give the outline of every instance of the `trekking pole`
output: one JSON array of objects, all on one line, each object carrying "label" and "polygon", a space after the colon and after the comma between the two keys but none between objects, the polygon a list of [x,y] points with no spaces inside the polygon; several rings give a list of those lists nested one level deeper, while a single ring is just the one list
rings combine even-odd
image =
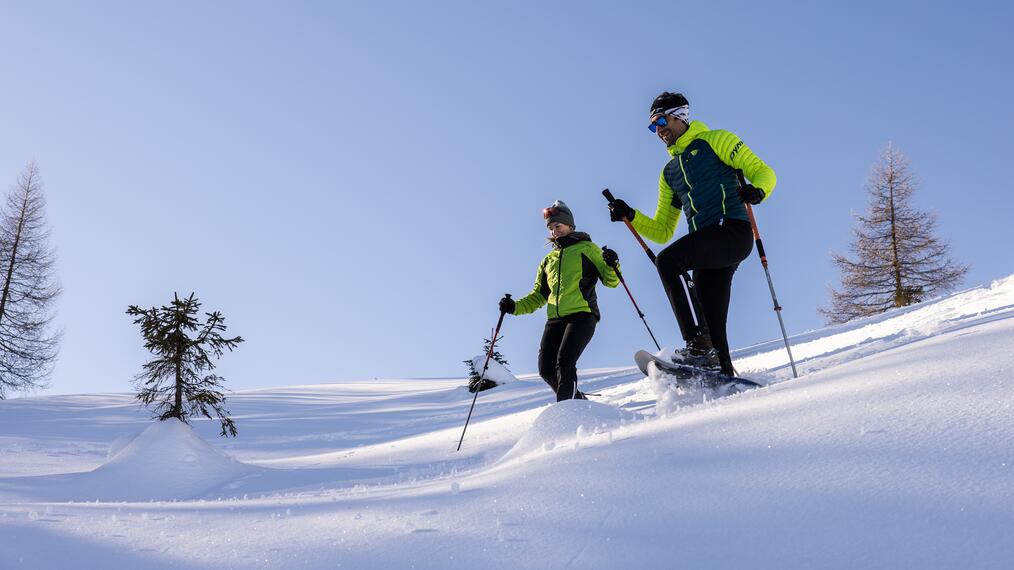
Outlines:
[{"label": "trekking pole", "polygon": [[[490,347],[481,373],[476,388],[475,394],[456,450],[460,451],[464,436],[477,399],[478,394],[484,380],[484,376],[488,368],[489,362],[494,352],[494,349],[503,320],[505,315],[505,311],[501,310],[497,324],[492,338],[490,343]],[[504,295],[509,299],[512,296],[509,294]]]},{"label": "trekking pole", "polygon": [[[654,265],[656,259],[655,255],[649,247],[643,240],[628,219],[624,218],[623,220],[625,224],[644,250],[646,254]],[[611,204],[616,200],[607,187],[601,193],[606,197],[607,201]]]},{"label": "trekking pole", "polygon": [[650,335],[658,350],[661,351],[661,348],[646,321],[644,313],[640,309],[633,297],[630,290],[625,281],[618,267],[613,267],[621,283],[624,287],[638,315],[644,323]]},{"label": "trekking pole", "polygon": [[[756,220],[753,212],[752,207],[749,203],[745,203],[746,208],[760,259],[766,276],[774,306],[789,359],[794,379],[799,377],[798,376],[781,313],[782,308],[778,302],[770,273],[766,256]],[[747,183],[741,170],[736,171],[740,186],[746,186]]]}]

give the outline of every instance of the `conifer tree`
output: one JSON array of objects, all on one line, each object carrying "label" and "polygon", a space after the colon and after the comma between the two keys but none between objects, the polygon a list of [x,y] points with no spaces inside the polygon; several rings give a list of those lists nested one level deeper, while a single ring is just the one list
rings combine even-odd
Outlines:
[{"label": "conifer tree", "polygon": [[0,399],[4,398],[9,390],[24,391],[45,387],[57,356],[61,334],[50,326],[55,313],[54,305],[61,289],[55,278],[55,253],[48,243],[49,234],[45,218],[45,199],[39,169],[35,162],[31,162],[18,178],[0,211]]},{"label": "conifer tree", "polygon": [[225,378],[209,373],[216,367],[211,357],[220,358],[226,349],[231,351],[244,340],[240,337],[224,338],[221,334],[227,329],[221,312],[205,313],[207,319],[202,325],[196,317],[201,305],[192,292],[189,297],[181,300],[175,293],[171,305],[143,310],[134,304],[129,307],[126,314],[137,317],[133,322],[140,325],[145,347],[156,357],[143,366],[144,371],[136,376],[135,381],[139,392],[136,397],[145,406],[154,404],[155,417],[162,421],[173,417],[189,424],[189,418],[197,414],[211,419],[211,411],[215,412],[221,422],[221,436],[236,436],[237,429],[224,406],[225,399],[221,385]]},{"label": "conifer tree", "polygon": [[833,260],[841,272],[841,288],[831,290],[831,306],[821,311],[830,323],[842,323],[856,318],[877,314],[892,308],[910,305],[934,295],[953,290],[961,284],[968,267],[955,262],[950,258],[948,245],[935,236],[936,220],[934,215],[915,210],[910,201],[916,188],[907,158],[890,143],[873,169],[866,187],[870,197],[866,215],[856,216],[858,223],[854,230],[855,236],[851,246],[852,257],[833,253]]}]

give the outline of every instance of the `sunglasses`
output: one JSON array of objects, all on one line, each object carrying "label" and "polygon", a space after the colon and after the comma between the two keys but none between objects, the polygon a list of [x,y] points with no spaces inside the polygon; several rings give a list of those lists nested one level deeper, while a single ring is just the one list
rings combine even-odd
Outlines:
[{"label": "sunglasses", "polygon": [[548,207],[543,210],[544,219],[547,219],[560,213],[559,208],[555,207]]},{"label": "sunglasses", "polygon": [[657,127],[665,127],[668,123],[666,117],[663,115],[658,118],[650,123],[648,127],[652,133],[656,133]]}]

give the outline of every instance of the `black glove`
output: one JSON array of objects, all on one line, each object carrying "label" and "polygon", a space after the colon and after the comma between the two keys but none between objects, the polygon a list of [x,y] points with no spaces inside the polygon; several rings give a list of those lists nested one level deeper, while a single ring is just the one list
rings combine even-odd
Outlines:
[{"label": "black glove", "polygon": [[633,220],[636,214],[635,210],[628,205],[621,199],[616,199],[609,203],[610,217],[611,221],[616,222],[622,221],[625,219],[629,221]]},{"label": "black glove", "polygon": [[744,203],[755,205],[759,204],[765,198],[765,192],[761,189],[755,187],[751,184],[738,187],[738,193],[741,200]]},{"label": "black glove", "polygon": [[615,269],[618,263],[619,258],[617,253],[604,245],[602,248],[602,256],[605,263],[608,266]]},{"label": "black glove", "polygon": [[499,311],[509,314],[514,314],[516,306],[515,301],[511,299],[509,295],[505,295],[499,302]]}]

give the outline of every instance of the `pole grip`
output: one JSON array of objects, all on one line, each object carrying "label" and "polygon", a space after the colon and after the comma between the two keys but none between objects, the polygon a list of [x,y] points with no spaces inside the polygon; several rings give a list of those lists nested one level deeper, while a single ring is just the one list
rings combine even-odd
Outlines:
[{"label": "pole grip", "polygon": [[[493,348],[497,339],[497,335],[506,314],[504,311],[500,311],[500,313],[493,337],[491,340],[491,344],[489,354],[487,358],[486,363],[484,366],[484,372],[488,364],[489,358],[493,355]],[[511,294],[506,292],[505,296],[507,299],[511,299]]]},{"label": "pole grip", "polygon": [[[656,257],[649,247],[640,236],[629,220],[624,217],[623,221],[629,230],[641,246],[653,264],[656,262]],[[602,193],[611,205],[616,200],[609,189],[607,188],[602,191]]]}]

